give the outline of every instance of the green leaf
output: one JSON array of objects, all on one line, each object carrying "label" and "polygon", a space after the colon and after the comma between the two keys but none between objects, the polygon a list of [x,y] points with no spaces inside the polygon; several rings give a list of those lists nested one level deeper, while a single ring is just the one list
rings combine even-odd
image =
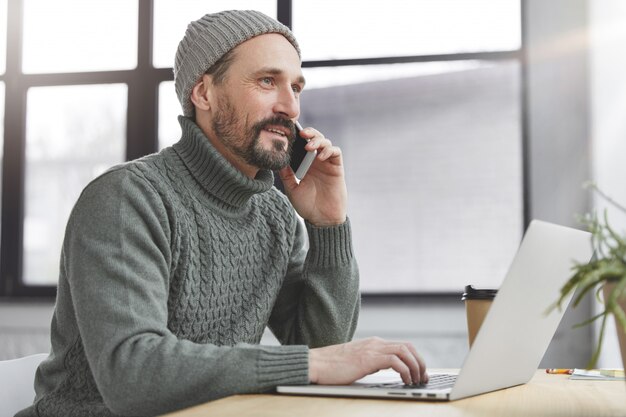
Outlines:
[{"label": "green leaf", "polygon": [[605,315],[602,321],[600,329],[599,339],[596,350],[594,352],[592,356],[592,357],[587,365],[587,369],[589,369],[594,368],[598,360],[601,351],[605,328],[606,328],[606,324],[607,316]]},{"label": "green leaf", "polygon": [[[596,364],[601,351],[608,316],[613,315],[617,325],[626,332],[626,313],[618,302],[626,296],[626,235],[618,233],[609,223],[608,209],[604,209],[601,218],[595,210],[582,216],[578,216],[578,221],[585,226],[591,234],[591,245],[594,252],[594,258],[587,264],[577,264],[572,268],[573,274],[570,278],[562,287],[557,300],[549,309],[560,308],[569,295],[576,292],[572,305],[576,308],[588,292],[594,291],[597,299],[605,304],[604,310],[574,327],[582,327],[602,318],[597,345],[588,364],[590,368]],[[595,183],[589,182],[583,186],[590,188],[618,210],[626,215],[626,208],[618,203],[599,189]],[[616,285],[603,302],[600,295],[604,286],[613,281]]]}]

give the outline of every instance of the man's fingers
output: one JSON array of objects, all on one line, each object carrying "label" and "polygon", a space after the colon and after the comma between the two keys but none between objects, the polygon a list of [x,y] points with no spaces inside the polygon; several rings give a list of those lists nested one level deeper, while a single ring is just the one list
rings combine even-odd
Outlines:
[{"label": "man's fingers", "polygon": [[318,136],[320,137],[315,137],[309,141],[305,147],[306,147],[306,149],[311,151],[314,150],[321,150],[332,147],[332,142],[328,139],[322,136]]},{"label": "man's fingers", "polygon": [[289,165],[279,171],[279,175],[283,184],[283,185],[288,196],[294,188],[298,186],[298,182],[296,180],[295,174]]},{"label": "man's fingers", "polygon": [[[425,365],[423,360],[410,343],[400,342],[391,342],[376,337],[363,340],[350,342],[340,345],[336,345],[323,348],[312,349],[310,355],[310,373],[314,382],[325,384],[342,384],[351,383],[364,376],[382,369],[393,369],[400,374],[402,381],[406,384],[426,383],[428,379],[425,369]],[[315,379],[316,374],[319,378]]]},{"label": "man's fingers", "polygon": [[421,381],[422,367],[418,360],[407,346],[403,343],[389,344],[386,349],[388,353],[394,354],[400,358],[406,365],[410,371],[411,379],[414,384],[419,384]]},{"label": "man's fingers", "polygon": [[420,368],[420,379],[422,383],[427,383],[429,379],[428,375],[426,371],[426,366],[425,362],[419,353],[418,353],[413,345],[409,343],[406,343],[407,348],[408,348],[416,359],[419,364]]},{"label": "man's fingers", "polygon": [[312,139],[317,136],[319,136],[323,138],[323,135],[317,130],[311,127],[307,127],[303,129],[300,132],[301,137],[302,137],[306,139]]},{"label": "man's fingers", "polygon": [[342,153],[340,148],[336,146],[333,146],[331,140],[322,136],[318,137],[315,137],[307,143],[306,148],[309,151],[318,150],[317,160],[324,161],[333,158],[341,157]]},{"label": "man's fingers", "polygon": [[402,381],[406,384],[412,384],[412,380],[411,373],[409,368],[397,355],[391,354],[385,355],[379,355],[376,360],[374,365],[379,369],[385,369],[392,368],[401,375]]},{"label": "man's fingers", "polygon": [[336,157],[340,157],[342,155],[340,147],[336,147],[332,146],[334,147],[325,148],[320,152],[318,152],[317,158],[322,161],[328,160],[328,159]]},{"label": "man's fingers", "polygon": [[377,338],[372,338],[368,340],[370,350],[383,356],[382,365],[378,363],[379,369],[384,369],[379,366],[391,367],[401,374],[402,380],[407,384],[416,384],[425,383],[428,379],[424,377],[425,373],[425,364],[414,348],[410,343],[398,342],[392,342]]},{"label": "man's fingers", "polygon": [[331,140],[327,138],[322,134],[318,131],[312,128],[307,128],[300,132],[304,135],[300,135],[309,141],[307,142],[305,148],[309,151],[317,150],[321,151],[327,148],[331,148],[333,146]]}]

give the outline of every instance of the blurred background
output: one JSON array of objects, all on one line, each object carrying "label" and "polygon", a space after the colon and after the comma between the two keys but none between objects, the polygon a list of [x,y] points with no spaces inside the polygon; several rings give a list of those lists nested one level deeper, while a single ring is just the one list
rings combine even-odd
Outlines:
[{"label": "blurred background", "polygon": [[[498,288],[529,221],[535,218],[581,228],[575,217],[607,205],[581,186],[591,179],[616,200],[626,203],[626,43],[626,3],[619,0],[368,0],[223,0],[0,0],[0,161],[1,165],[0,316],[0,360],[47,351],[61,243],[69,212],[85,185],[112,165],[155,152],[176,142],[181,134],[176,118],[181,112],[174,90],[172,68],[175,51],[189,21],[223,9],[257,9],[291,26],[300,44],[307,86],[301,98],[301,124],[316,127],[344,150],[350,210],[362,280],[363,308],[356,337],[378,336],[413,341],[431,367],[460,367],[468,350],[464,307],[459,297],[466,283],[485,288]],[[547,367],[584,367],[596,340],[594,327],[571,328],[600,308],[589,298],[580,307],[568,312],[541,365]],[[612,326],[599,366],[622,366]],[[617,230],[626,230],[626,219],[609,209],[609,217]],[[268,332],[265,343],[276,343]]]}]

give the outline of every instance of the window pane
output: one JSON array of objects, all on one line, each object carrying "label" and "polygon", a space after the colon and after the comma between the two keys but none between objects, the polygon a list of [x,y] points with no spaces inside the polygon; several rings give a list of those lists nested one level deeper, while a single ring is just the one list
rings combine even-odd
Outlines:
[{"label": "window pane", "polygon": [[160,83],[159,90],[159,103],[158,126],[159,149],[172,145],[180,139],[181,135],[181,129],[177,119],[178,115],[182,115],[182,109],[176,95],[173,81],[168,81]]},{"label": "window pane", "polygon": [[137,0],[24,0],[24,36],[23,69],[25,73],[48,73],[116,70],[136,68],[137,62],[137,35],[138,5]]},{"label": "window pane", "polygon": [[[308,87],[302,95],[302,124],[316,127],[342,148],[345,161],[351,219],[364,292],[417,292],[462,291],[464,284],[498,287],[519,244],[523,228],[519,66],[517,62],[497,63],[451,63],[447,70],[440,68],[438,74],[430,64],[404,64],[355,68],[354,83],[340,82],[330,88],[335,68],[304,69]],[[313,88],[319,79],[326,79],[324,88]],[[343,74],[339,79],[350,79],[349,75]]]},{"label": "window pane", "polygon": [[26,165],[23,279],[25,283],[33,285],[54,285],[58,278],[58,264],[65,227],[69,214],[79,195],[88,182],[111,166],[125,159],[126,114],[127,108],[127,86],[123,84],[106,85],[39,87],[29,89],[27,98]]},{"label": "window pane", "polygon": [[6,69],[6,53],[7,31],[7,0],[0,0],[0,74],[4,73]]},{"label": "window pane", "polygon": [[386,56],[402,56],[520,49],[521,41],[521,23],[520,0],[422,0],[418,1],[388,0],[381,2],[365,2],[358,0],[319,0],[315,1],[294,0],[293,13],[293,29],[302,49],[304,60],[316,60]]},{"label": "window pane", "polygon": [[252,9],[260,11],[276,19],[276,0],[213,0],[209,2],[203,2],[195,0],[154,0],[154,45],[153,66],[163,68],[173,67],[175,54],[178,44],[184,35],[188,24],[192,21],[196,20],[208,13],[212,13],[224,10],[236,10]]}]

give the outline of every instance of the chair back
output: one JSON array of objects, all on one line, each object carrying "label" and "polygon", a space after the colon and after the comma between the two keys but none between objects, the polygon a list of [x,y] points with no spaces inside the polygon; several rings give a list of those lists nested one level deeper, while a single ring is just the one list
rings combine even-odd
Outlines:
[{"label": "chair back", "polygon": [[35,398],[34,381],[35,372],[40,363],[49,356],[47,353],[42,353],[11,360],[0,361],[0,417],[13,417],[16,413],[32,404]]}]

